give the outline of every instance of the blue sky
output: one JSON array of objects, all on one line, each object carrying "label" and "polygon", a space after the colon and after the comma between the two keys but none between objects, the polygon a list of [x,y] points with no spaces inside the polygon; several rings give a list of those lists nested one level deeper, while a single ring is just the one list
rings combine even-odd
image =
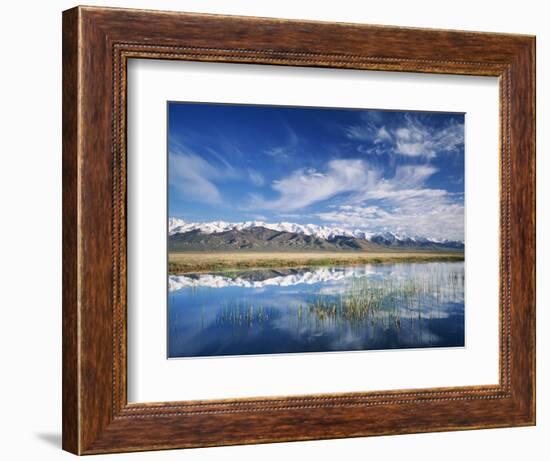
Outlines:
[{"label": "blue sky", "polygon": [[310,223],[379,232],[389,231],[436,238],[464,240],[464,114],[273,106],[232,105],[169,102],[168,106],[169,216],[198,222],[218,220],[233,222],[256,220],[271,222],[285,221],[305,224]]}]

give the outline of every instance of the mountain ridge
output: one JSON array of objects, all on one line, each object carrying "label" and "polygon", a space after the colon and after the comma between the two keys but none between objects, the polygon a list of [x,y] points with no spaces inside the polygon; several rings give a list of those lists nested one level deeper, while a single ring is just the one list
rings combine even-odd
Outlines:
[{"label": "mountain ridge", "polygon": [[395,234],[390,232],[376,234],[358,230],[351,231],[346,229],[310,224],[304,225],[292,223],[283,223],[271,224],[260,221],[251,221],[240,223],[229,223],[222,221],[217,221],[202,223],[187,222],[176,218],[169,218],[169,251],[210,251],[255,250],[280,251],[284,250],[317,251],[377,251],[384,249],[464,250],[464,243],[459,241],[439,240]]},{"label": "mountain ridge", "polygon": [[391,242],[394,241],[414,241],[440,243],[458,243],[465,244],[462,240],[440,239],[421,236],[412,236],[401,233],[396,233],[387,231],[378,233],[365,231],[359,229],[351,230],[339,227],[323,226],[312,224],[301,224],[285,222],[273,223],[269,223],[262,221],[248,221],[233,223],[223,221],[193,222],[187,221],[177,218],[171,217],[169,220],[169,235],[188,232],[197,229],[204,233],[211,234],[234,229],[239,230],[249,229],[255,227],[262,227],[268,229],[308,235],[314,235],[328,240],[336,236],[351,237],[373,241],[379,241],[383,240]]}]

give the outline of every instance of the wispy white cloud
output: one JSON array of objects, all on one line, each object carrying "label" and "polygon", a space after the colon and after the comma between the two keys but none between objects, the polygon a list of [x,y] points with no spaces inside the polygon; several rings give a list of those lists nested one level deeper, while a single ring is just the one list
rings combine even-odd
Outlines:
[{"label": "wispy white cloud", "polygon": [[392,138],[389,132],[385,127],[386,126],[381,126],[377,131],[375,139],[375,142],[380,143],[380,142],[391,141]]},{"label": "wispy white cloud", "polygon": [[170,183],[174,185],[178,190],[188,198],[207,203],[214,204],[222,203],[220,191],[212,181],[213,178],[219,177],[219,171],[204,159],[192,153],[182,153],[178,154],[170,154]]},{"label": "wispy white cloud", "polygon": [[361,141],[371,141],[377,144],[385,142],[390,142],[392,139],[392,135],[385,126],[378,126],[369,120],[362,123],[363,124],[349,126],[345,128],[346,136],[350,139]]},{"label": "wispy white cloud", "polygon": [[428,201],[424,198],[418,199],[409,199],[399,205],[382,207],[375,205],[353,205],[345,209],[341,206],[338,210],[318,214],[319,218],[331,225],[337,225],[345,228],[362,229],[372,232],[393,232],[399,234],[416,235],[436,239],[446,239],[462,241],[464,237],[464,206],[460,203],[454,203],[447,198],[443,200],[439,199]]},{"label": "wispy white cloud", "polygon": [[278,198],[271,200],[267,200],[255,194],[249,207],[256,208],[290,211],[304,208],[311,205],[334,197],[340,194],[348,193],[347,202],[356,203],[369,199],[392,199],[396,200],[415,197],[432,197],[445,194],[443,190],[425,188],[422,183],[437,171],[434,167],[423,165],[413,165],[396,167],[394,176],[390,178],[383,177],[381,170],[370,166],[366,161],[359,159],[340,159],[329,161],[324,172],[313,169],[300,169],[293,172],[288,176],[273,182],[272,189],[278,193]]},{"label": "wispy white cloud", "polygon": [[215,182],[219,180],[235,179],[240,177],[241,173],[237,170],[224,158],[213,149],[207,148],[207,151],[211,154],[213,161],[209,161],[202,156],[194,152],[191,148],[180,142],[172,141],[169,150],[169,183],[175,187],[184,197],[191,200],[210,204],[218,204],[222,203],[222,196]]},{"label": "wispy white cloud", "polygon": [[397,202],[401,202],[407,199],[417,198],[432,199],[443,196],[447,194],[446,190],[429,188],[425,186],[426,180],[438,171],[436,168],[428,165],[406,165],[397,167],[392,177],[386,177],[382,176],[381,171],[376,169],[371,170],[370,175],[371,180],[369,184],[358,191],[350,200],[355,203],[361,202],[365,200],[389,200]]},{"label": "wispy white cloud", "polygon": [[233,166],[228,162],[224,155],[220,154],[217,149],[216,149],[209,147],[204,148],[220,163],[225,166],[226,170],[234,174],[235,170]]},{"label": "wispy white cloud", "polygon": [[265,179],[263,175],[259,172],[255,170],[251,169],[248,169],[247,172],[248,172],[248,176],[252,184],[258,187],[263,186],[265,183]]},{"label": "wispy white cloud", "polygon": [[335,209],[316,215],[321,219],[333,225],[351,228],[358,228],[374,232],[393,232],[439,239],[464,240],[464,206],[462,200],[445,190],[427,187],[425,183],[437,170],[431,166],[421,165],[414,166],[408,165],[397,168],[394,176],[390,178],[378,178],[372,186],[356,194],[349,203],[339,206]]},{"label": "wispy white cloud", "polygon": [[271,147],[265,150],[264,153],[278,161],[285,161],[290,157],[296,154],[297,149],[299,144],[299,138],[297,134],[288,124],[284,124],[285,129],[287,134],[286,138],[286,142],[283,144]]},{"label": "wispy white cloud", "polygon": [[253,195],[248,208],[271,210],[282,212],[297,211],[343,194],[345,202],[339,205],[333,203],[327,207],[328,211],[315,214],[318,218],[333,225],[348,228],[360,228],[367,231],[390,231],[439,238],[462,240],[464,233],[464,206],[445,190],[427,187],[426,181],[438,171],[435,167],[427,165],[406,165],[397,167],[392,177],[385,177],[380,169],[371,166],[363,160],[331,160],[323,171],[313,170],[298,170],[283,178],[273,182],[272,187],[278,195],[275,199],[269,200],[257,195]]},{"label": "wispy white cloud", "polygon": [[256,194],[249,205],[252,208],[290,211],[300,209],[335,196],[345,192],[359,191],[369,180],[369,171],[362,160],[332,160],[327,165],[326,171],[322,172],[314,169],[301,169],[295,171],[288,176],[273,182],[272,187],[280,196],[274,200],[266,200]]},{"label": "wispy white cloud", "polygon": [[404,156],[433,158],[441,154],[457,152],[464,145],[464,124],[451,119],[444,127],[436,127],[423,123],[421,117],[410,114],[405,114],[402,126],[392,127],[380,126],[368,118],[363,118],[362,123],[350,126],[345,129],[346,136],[350,139],[357,141],[369,141],[375,145],[370,147],[359,146],[359,151],[364,152],[378,154],[386,152],[399,154]]}]

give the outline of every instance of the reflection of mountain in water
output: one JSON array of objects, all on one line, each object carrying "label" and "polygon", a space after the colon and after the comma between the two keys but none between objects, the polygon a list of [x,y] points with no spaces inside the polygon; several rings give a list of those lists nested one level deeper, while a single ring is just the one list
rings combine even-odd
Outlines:
[{"label": "reflection of mountain in water", "polygon": [[229,287],[262,288],[268,286],[289,286],[301,284],[313,284],[334,281],[354,276],[359,277],[372,273],[364,266],[348,268],[336,267],[314,269],[300,268],[276,269],[265,269],[239,272],[233,276],[222,273],[175,275],[169,275],[169,290],[174,291],[188,287],[201,287],[220,288]]},{"label": "reflection of mountain in water", "polygon": [[337,282],[352,281],[356,279],[368,279],[372,281],[376,280],[403,284],[408,281],[436,288],[440,295],[448,284],[448,278],[460,275],[463,280],[463,263],[448,263],[436,262],[432,263],[389,264],[382,265],[372,264],[350,266],[338,266],[311,268],[298,268],[264,269],[240,271],[232,273],[225,272],[213,273],[201,273],[169,276],[169,291],[173,292],[185,288],[218,288],[237,287],[246,288],[287,287],[297,285],[306,285],[323,284],[319,289],[319,294],[326,294],[338,292],[340,286]]},{"label": "reflection of mountain in water", "polygon": [[253,270],[170,276],[169,314],[169,357],[183,357],[385,349],[420,347],[462,347],[464,343],[464,262],[434,262],[421,263],[371,264],[356,266]]}]

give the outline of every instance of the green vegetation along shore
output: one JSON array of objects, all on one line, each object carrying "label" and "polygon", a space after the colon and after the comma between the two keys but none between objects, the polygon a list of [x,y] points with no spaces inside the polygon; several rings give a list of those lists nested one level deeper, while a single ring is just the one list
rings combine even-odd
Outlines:
[{"label": "green vegetation along shore", "polygon": [[193,252],[169,253],[168,262],[168,272],[174,274],[220,271],[231,269],[288,268],[364,264],[378,263],[415,262],[442,261],[464,261],[464,253],[459,251],[455,252],[408,252],[401,252],[316,252],[217,252],[213,253]]}]

